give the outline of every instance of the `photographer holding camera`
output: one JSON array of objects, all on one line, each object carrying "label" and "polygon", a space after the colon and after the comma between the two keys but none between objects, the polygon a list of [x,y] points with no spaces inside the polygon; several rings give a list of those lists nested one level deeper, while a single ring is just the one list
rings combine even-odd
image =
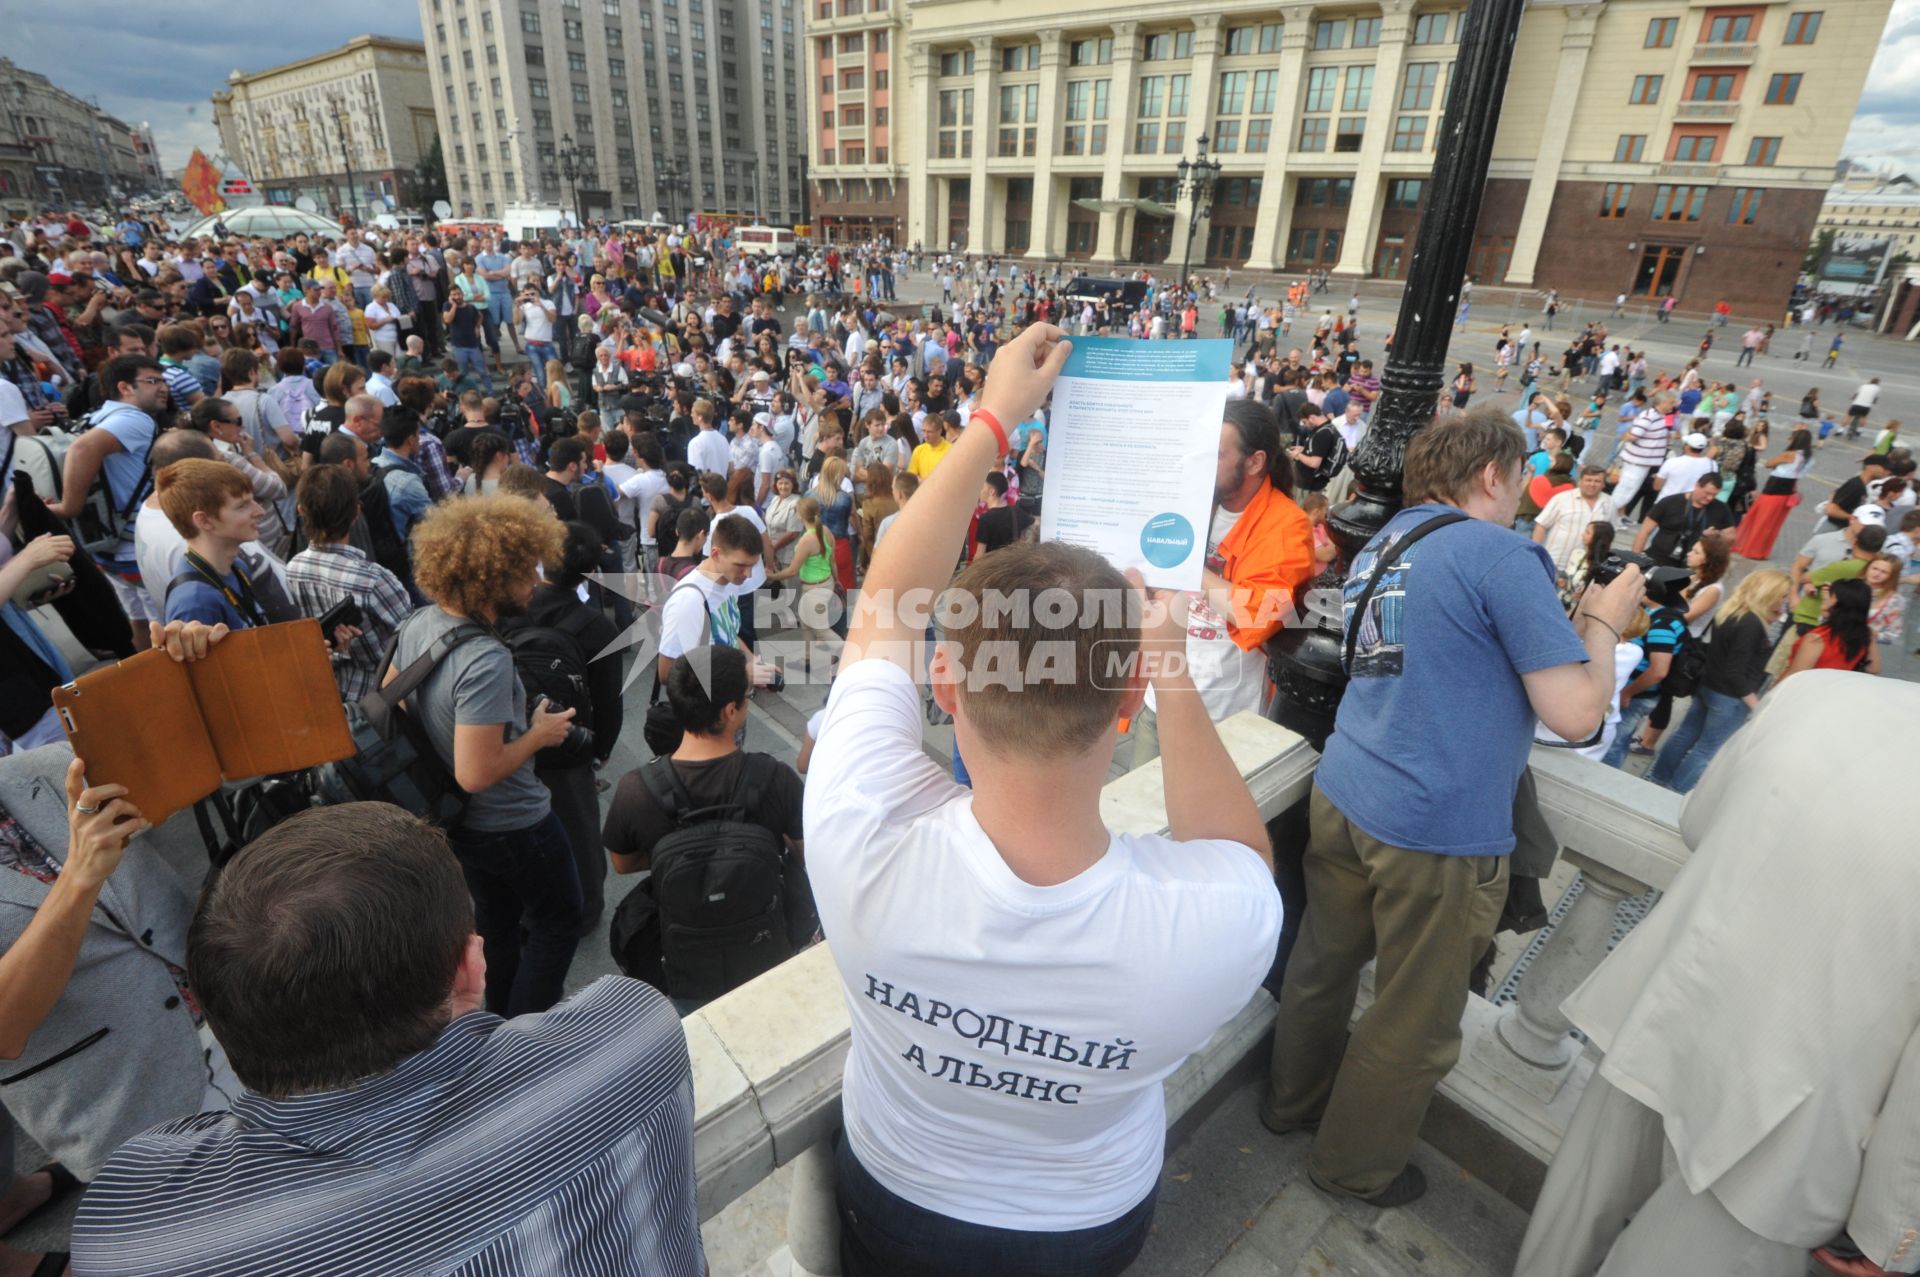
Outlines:
[{"label": "photographer holding camera", "polygon": [[[1570,624],[1555,589],[1555,568],[1546,551],[1510,529],[1527,476],[1524,434],[1500,409],[1483,406],[1425,427],[1407,448],[1403,483],[1406,505],[1357,557],[1345,588],[1349,685],[1316,774],[1311,799],[1312,839],[1304,859],[1308,907],[1284,977],[1262,1122],[1275,1132],[1315,1131],[1307,1169],[1316,1186],[1382,1207],[1406,1204],[1425,1192],[1424,1175],[1408,1160],[1434,1090],[1458,1057],[1470,973],[1492,939],[1506,896],[1514,834],[1513,807],[1538,720],[1566,740],[1585,740],[1603,726],[1615,689],[1615,647],[1642,598],[1642,574],[1630,566],[1606,587],[1587,590]],[[1354,997],[1361,965],[1377,953],[1383,973],[1372,1005],[1354,1022]],[[1418,741],[1472,740],[1472,751],[1433,750]]]},{"label": "photographer holding camera", "polygon": [[541,749],[566,742],[575,710],[551,711],[545,702],[530,707],[510,650],[495,628],[501,619],[525,614],[536,590],[540,565],[561,560],[565,530],[549,509],[525,499],[492,494],[442,503],[415,528],[413,542],[415,582],[430,603],[404,621],[386,682],[446,640],[451,644],[406,707],[425,727],[444,766],[471,797],[463,817],[447,834],[474,899],[476,927],[486,944],[486,1007],[508,1017],[547,1009],[560,1000],[582,920],[581,886],[566,830],[552,809],[550,794],[535,774],[534,757]]}]

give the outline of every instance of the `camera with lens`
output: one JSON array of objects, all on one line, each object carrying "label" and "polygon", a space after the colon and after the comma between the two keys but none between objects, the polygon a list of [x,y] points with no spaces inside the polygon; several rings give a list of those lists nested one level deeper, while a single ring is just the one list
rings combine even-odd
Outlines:
[{"label": "camera with lens", "polygon": [[1629,564],[1639,567],[1643,574],[1651,574],[1655,569],[1655,562],[1647,555],[1625,550],[1615,550],[1592,569],[1591,580],[1596,585],[1604,586],[1614,581]]}]

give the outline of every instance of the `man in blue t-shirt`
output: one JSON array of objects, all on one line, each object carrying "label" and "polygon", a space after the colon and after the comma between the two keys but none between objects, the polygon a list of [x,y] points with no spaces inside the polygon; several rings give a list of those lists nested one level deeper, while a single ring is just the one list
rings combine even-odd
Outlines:
[{"label": "man in blue t-shirt", "polygon": [[[1402,1205],[1424,1192],[1424,1177],[1407,1161],[1435,1087],[1457,1058],[1470,971],[1489,944],[1505,900],[1515,795],[1527,761],[1536,718],[1567,739],[1583,741],[1602,726],[1614,691],[1614,645],[1642,598],[1641,574],[1630,566],[1614,583],[1585,596],[1572,624],[1557,598],[1553,564],[1541,548],[1510,529],[1525,480],[1525,438],[1501,410],[1483,407],[1425,428],[1408,445],[1403,486],[1408,504],[1357,557],[1345,590],[1346,627],[1353,635],[1351,678],[1317,772],[1311,800],[1312,837],[1303,862],[1308,908],[1284,977],[1263,1121],[1278,1133],[1316,1129],[1307,1169],[1318,1187],[1382,1206]],[[1361,966],[1377,955],[1375,1001],[1348,1033]],[[1409,534],[1446,515],[1456,520],[1407,545]]]},{"label": "man in blue t-shirt", "polygon": [[164,587],[165,621],[196,621],[238,629],[268,624],[245,569],[235,563],[241,547],[258,536],[258,523],[264,511],[254,495],[250,479],[222,460],[186,459],[166,467],[155,476],[159,507],[187,543],[184,571]]}]

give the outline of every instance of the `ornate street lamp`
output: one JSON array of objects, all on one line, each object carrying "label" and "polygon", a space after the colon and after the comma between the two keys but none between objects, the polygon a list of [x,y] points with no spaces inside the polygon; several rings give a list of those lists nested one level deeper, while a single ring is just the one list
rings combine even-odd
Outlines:
[{"label": "ornate street lamp", "polygon": [[1268,715],[1321,747],[1330,733],[1347,678],[1342,665],[1340,591],[1353,558],[1401,507],[1401,472],[1411,435],[1433,421],[1445,379],[1445,357],[1480,210],[1491,152],[1525,0],[1474,0],[1465,19],[1427,195],[1378,400],[1368,430],[1352,460],[1354,479],[1351,497],[1331,514],[1328,525],[1338,556],[1310,586],[1310,593],[1331,604],[1302,617],[1302,626],[1285,628],[1268,644],[1269,668],[1278,690]]},{"label": "ornate street lamp", "polygon": [[1182,263],[1181,290],[1186,289],[1193,243],[1200,221],[1210,218],[1213,188],[1222,168],[1220,161],[1207,157],[1208,137],[1203,131],[1197,139],[1198,156],[1191,162],[1184,158],[1176,166],[1178,174],[1177,197],[1190,200],[1190,212]]},{"label": "ornate street lamp", "polygon": [[575,228],[582,227],[584,223],[577,192],[576,181],[582,170],[582,153],[576,148],[570,133],[563,133],[557,154],[560,171],[566,182],[569,195],[569,202],[575,217]]}]

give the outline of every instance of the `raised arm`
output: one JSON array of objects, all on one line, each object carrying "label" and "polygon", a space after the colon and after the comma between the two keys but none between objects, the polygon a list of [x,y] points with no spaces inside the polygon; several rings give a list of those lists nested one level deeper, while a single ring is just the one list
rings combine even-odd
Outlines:
[{"label": "raised arm", "polygon": [[1051,324],[1035,324],[995,354],[981,398],[981,406],[941,464],[926,479],[907,508],[898,514],[883,545],[876,550],[848,640],[846,662],[871,657],[893,660],[912,673],[934,599],[950,578],[984,477],[1000,458],[999,441],[982,416],[990,414],[1006,429],[1029,416],[1051,390],[1072,347]]}]

